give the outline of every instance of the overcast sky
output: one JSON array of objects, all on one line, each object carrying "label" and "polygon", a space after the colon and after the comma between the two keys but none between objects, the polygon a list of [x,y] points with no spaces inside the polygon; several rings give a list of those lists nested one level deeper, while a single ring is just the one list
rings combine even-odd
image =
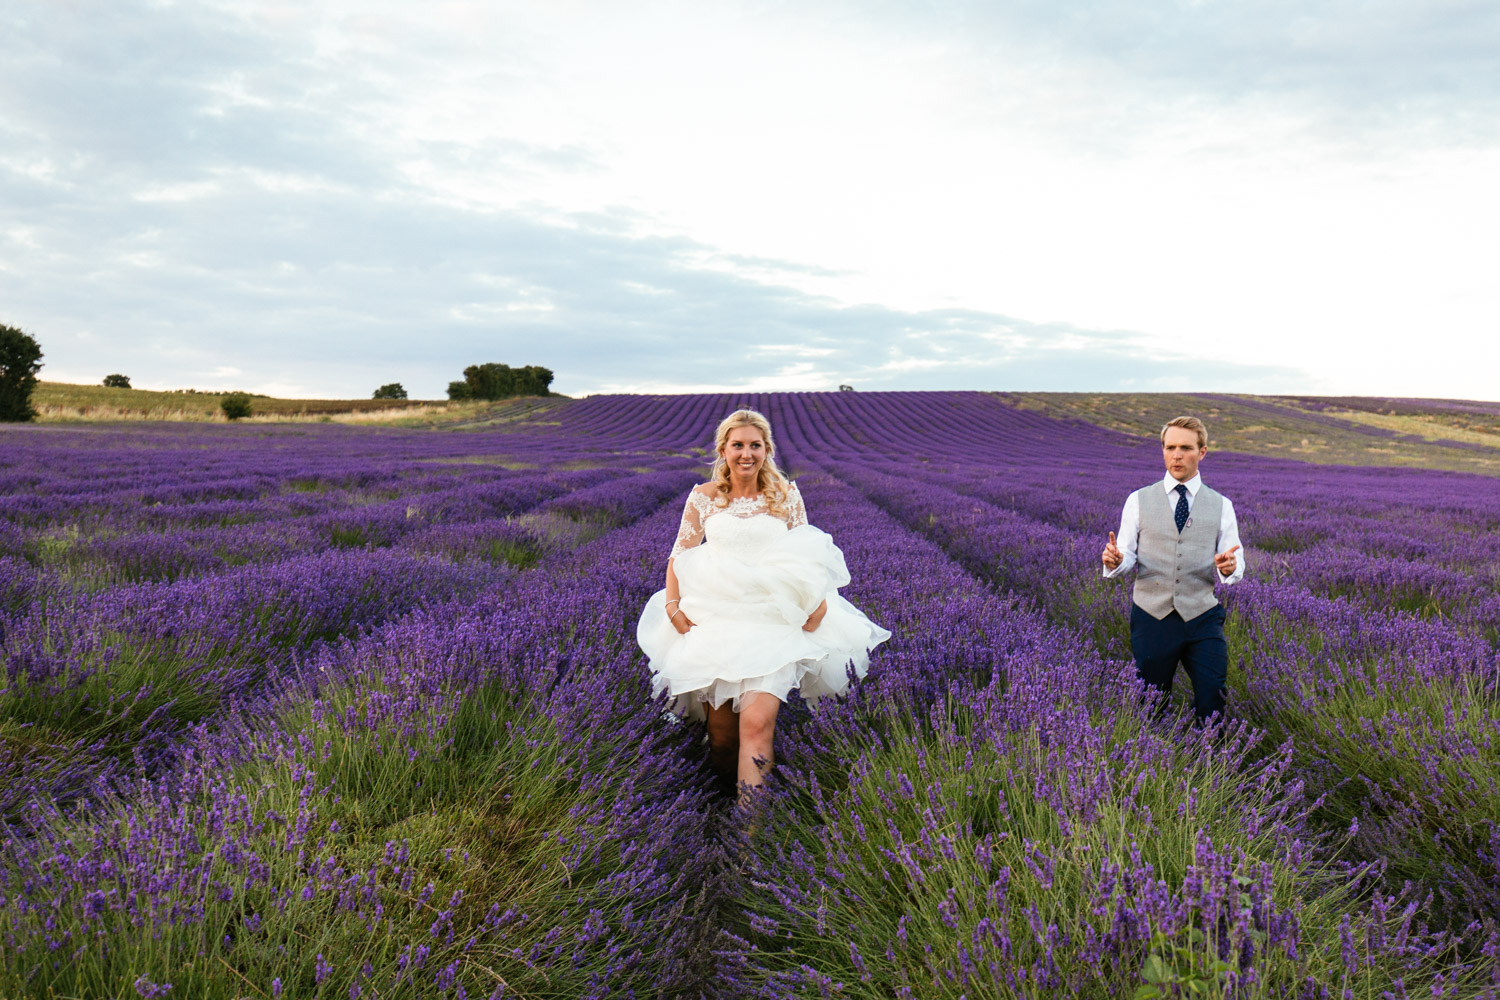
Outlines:
[{"label": "overcast sky", "polygon": [[290,396],[363,396],[387,381],[432,399],[471,362],[547,365],[560,392],[829,388],[1299,391],[1496,398],[1500,348],[1500,6],[1490,0],[1266,0],[736,3],[146,2],[127,0],[5,0],[0,14],[0,322],[24,328],[43,344],[46,379],[89,383],[120,371],[141,388],[239,388]]}]

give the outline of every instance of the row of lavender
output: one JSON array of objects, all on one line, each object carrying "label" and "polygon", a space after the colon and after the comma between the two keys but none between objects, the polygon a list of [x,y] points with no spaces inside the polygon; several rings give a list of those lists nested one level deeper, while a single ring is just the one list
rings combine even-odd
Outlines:
[{"label": "row of lavender", "polygon": [[[6,769],[5,862],[0,868],[0,994],[9,995],[415,995],[519,992],[601,996],[704,977],[691,960],[715,925],[694,915],[723,894],[703,892],[717,878],[701,781],[649,703],[625,620],[659,570],[654,531],[629,528],[675,502],[699,474],[682,455],[601,450],[567,435],[350,435],[334,431],[243,440],[223,434],[14,435],[6,475],[12,597],[1,621],[7,683],[0,695],[0,762]],[[187,563],[166,556],[155,571],[138,554],[175,546],[186,555],[228,549],[238,558]],[[105,486],[82,473],[109,463],[125,469]],[[645,957],[658,942],[679,945],[675,962]]]},{"label": "row of lavender", "polygon": [[768,996],[1099,996],[1149,985],[1209,996],[1311,995],[1336,986],[1374,995],[1427,995],[1434,985],[1480,995],[1492,985],[1488,960],[1467,964],[1454,937],[1426,932],[1418,900],[1370,892],[1371,868],[1338,864],[1319,840],[1288,753],[1261,755],[1254,732],[1238,726],[1217,740],[1157,728],[1137,704],[1131,670],[1013,597],[1001,598],[930,542],[908,532],[853,489],[816,479],[808,497],[860,570],[850,594],[898,632],[892,648],[853,699],[781,732],[784,784],[767,825],[777,836],[752,867],[743,937],[758,953],[754,980]]},{"label": "row of lavender", "polygon": [[[1500,912],[1500,715],[1497,705],[1497,572],[1481,560],[1479,539],[1500,524],[1500,495],[1481,477],[1323,469],[1225,455],[1206,467],[1214,481],[1238,499],[1254,579],[1232,593],[1236,712],[1294,747],[1299,775],[1324,797],[1317,818],[1324,827],[1356,831],[1351,848],[1361,857],[1388,866],[1394,884],[1413,878],[1435,893],[1455,928]],[[1121,456],[1121,438],[1092,429],[1038,426],[1035,419],[994,408],[987,419],[955,416],[986,401],[921,395],[884,400],[826,398],[836,417],[809,421],[793,396],[782,423],[807,456],[840,473],[913,529],[934,538],[981,577],[1032,597],[1056,620],[1090,633],[1108,654],[1126,655],[1124,587],[1101,581],[1096,567],[1101,536],[1116,520],[1122,495],[1155,475],[1155,447],[1127,441],[1134,459]],[[1290,564],[1280,556],[1308,537],[1325,540],[1318,561]],[[855,429],[885,428],[885,448],[866,448]],[[1408,584],[1420,579],[1431,605],[1410,611]],[[1256,544],[1265,530],[1273,544]]]},{"label": "row of lavender", "polygon": [[[1207,468],[1220,486],[1238,498],[1255,578],[1235,593],[1236,714],[1270,730],[1261,746],[1283,746],[1294,777],[1312,791],[1308,818],[1316,837],[1384,872],[1388,886],[1415,879],[1415,892],[1435,895],[1433,913],[1485,954],[1494,951],[1493,915],[1500,901],[1500,793],[1495,784],[1500,755],[1495,698],[1496,579],[1476,542],[1496,527],[1500,509],[1488,480],[1454,475],[1325,468],[1223,455]],[[1097,553],[1127,491],[1159,475],[1154,444],[1002,408],[991,398],[975,395],[721,396],[709,410],[749,404],[766,410],[780,429],[787,465],[835,470],[914,531],[933,538],[982,580],[1032,597],[1054,620],[1091,636],[1106,655],[1124,657],[1124,589],[1098,579]],[[1058,654],[1070,675],[1089,674],[1070,655]],[[1119,711],[1106,697],[1091,702],[1099,713]],[[1287,556],[1312,552],[1300,563]]]},{"label": "row of lavender", "polygon": [[[1484,678],[1493,672],[1494,652],[1484,638],[1484,610],[1458,629],[1392,613],[1372,591],[1362,607],[1309,594],[1307,588],[1284,585],[1245,588],[1272,604],[1235,646],[1251,660],[1261,702],[1244,703],[1252,716],[1308,727],[1282,746],[1293,776],[1337,793],[1362,765],[1402,799],[1358,787],[1343,798],[1310,796],[1306,827],[1326,850],[1360,850],[1372,868],[1419,876],[1445,895],[1439,915],[1470,935],[1470,947],[1493,960],[1494,929],[1468,920],[1494,913],[1494,716]],[[838,470],[912,529],[934,538],[983,580],[1031,596],[1056,620],[1087,630],[1105,653],[1123,656],[1124,591],[1098,580],[1097,553],[1127,491],[1159,474],[1154,446],[1085,426],[1072,426],[1001,408],[985,396],[741,396],[716,398],[705,409],[720,411],[742,403],[766,410],[780,429],[783,458],[792,467]],[[1388,480],[1359,471],[1319,471],[1290,463],[1229,459],[1257,489],[1225,488],[1241,498],[1249,535],[1261,515],[1294,544],[1309,521],[1324,538],[1329,528],[1315,518],[1318,503]],[[1434,523],[1434,513],[1484,525],[1495,516],[1484,482],[1444,476],[1442,481],[1355,506],[1370,522]],[[1440,719],[1458,716],[1473,737],[1433,790],[1430,773],[1456,734],[1406,725],[1407,745],[1387,736],[1374,763],[1354,728],[1337,747],[1342,756],[1324,756],[1344,722],[1393,729],[1404,722],[1388,711],[1403,696],[1405,705]],[[856,961],[848,946],[858,926],[828,934],[830,883],[818,882],[803,855],[802,865],[820,906],[797,931],[824,940],[846,980],[873,982],[874,994],[886,987],[890,976],[864,977],[871,955]],[[1085,685],[1094,697],[1059,692],[1056,678],[1098,678],[1059,642],[1051,671],[1034,683],[1044,700],[1086,705],[1106,717],[1122,710],[1110,684]],[[1355,682],[1387,702],[1330,697],[1292,705],[1276,697],[1313,691],[1341,693]],[[1478,677],[1481,690],[1433,690],[1436,675]],[[1433,842],[1434,826],[1445,818],[1460,830],[1454,843]],[[1025,991],[1025,974],[1006,961],[1007,988]],[[849,879],[850,857],[845,852],[834,861],[838,881]],[[1328,902],[1329,886],[1309,878],[1302,887]],[[957,931],[952,894],[940,924]],[[869,824],[855,817],[856,839],[867,845]],[[947,632],[951,609],[928,609]],[[1031,704],[1020,716],[1036,727],[1043,716]],[[1204,978],[1229,988],[1230,969]],[[895,961],[895,943],[876,941],[888,961]],[[1191,955],[1157,970],[1195,967]],[[968,973],[949,975],[956,991],[968,984]],[[1319,830],[1333,825],[1341,835],[1334,844]],[[1344,936],[1340,953],[1359,969]],[[810,841],[838,831],[837,818]],[[1412,702],[1411,687],[1421,687],[1428,699]],[[972,745],[960,774],[972,775]],[[803,969],[812,985],[827,972]],[[1360,832],[1355,812],[1375,821]],[[833,774],[850,765],[845,752]],[[1348,874],[1334,883],[1349,892]],[[1392,906],[1377,893],[1374,907]],[[1357,746],[1368,760],[1351,759]]]},{"label": "row of lavender", "polygon": [[[676,467],[735,398],[602,399],[564,409],[560,426],[504,437],[304,441],[269,466],[298,469],[279,483],[325,483],[330,504],[349,488],[331,472],[342,458],[402,467],[377,502],[421,507],[428,458],[492,457],[509,465],[603,465],[617,482],[541,501],[555,513],[519,524],[555,537],[535,568],[494,577],[460,548],[482,519],[399,528],[356,549],[324,544],[330,564],[402,552],[403,539],[447,529],[456,548],[434,556],[468,584],[321,635],[287,634],[255,711],[210,711],[177,736],[172,765],[152,785],[128,789],[126,814],[26,816],[33,829],[0,887],[18,992],[161,991],[397,995],[471,991],[533,995],[890,993],[894,982],[915,995],[1090,995],[1101,980],[1127,989],[1145,979],[1243,996],[1340,978],[1365,990],[1484,989],[1484,935],[1469,934],[1467,968],[1451,939],[1422,933],[1419,901],[1353,895],[1364,876],[1332,865],[1295,780],[1296,757],[1256,754],[1244,732],[1219,747],[1196,747],[1148,728],[1130,706],[1127,666],[991,589],[1001,578],[970,535],[934,534],[932,516],[1001,509],[943,485],[905,515],[882,487],[934,473],[1019,466],[1049,441],[1091,433],[1027,417],[1009,422],[978,396],[873,398],[783,396],[750,400],[778,417],[793,470],[835,465],[956,561],[835,480],[806,476],[814,519],[837,532],[855,572],[856,599],[898,632],[855,699],[817,717],[789,708],[780,741],[789,779],[745,882],[724,865],[698,773],[682,759],[696,735],[662,726],[646,695],[629,619],[657,580],[683,474],[623,476],[647,462]],[[129,533],[131,499],[71,502],[82,526]],[[1069,595],[1069,555],[1052,552],[1022,593]],[[944,412],[935,428],[916,424],[908,403],[930,403]],[[25,547],[57,525],[14,518]],[[322,472],[287,460],[327,447]],[[161,445],[164,482],[182,441]],[[568,556],[567,548],[608,525],[620,526]],[[244,572],[210,569],[195,585]],[[160,945],[124,947],[150,931]],[[575,527],[608,509],[601,528]],[[1084,448],[1059,462],[1088,462]]]},{"label": "row of lavender", "polygon": [[[1213,481],[1238,501],[1253,577],[1230,594],[1236,713],[1294,747],[1298,774],[1324,799],[1317,818],[1326,827],[1356,831],[1350,850],[1386,866],[1395,885],[1410,877],[1437,894],[1454,926],[1500,913],[1500,709],[1495,702],[1500,672],[1500,596],[1493,564],[1482,560],[1480,539],[1500,526],[1500,495],[1488,479],[1445,474],[1319,468],[1222,455],[1204,467]],[[1029,594],[1055,619],[1093,635],[1102,650],[1124,657],[1125,588],[1098,578],[1100,538],[1115,522],[1124,493],[1157,475],[1154,445],[1125,441],[1135,457],[1123,461],[1120,437],[1086,429],[1033,432],[1033,420],[997,411],[987,420],[953,421],[952,410],[984,402],[914,396],[876,402],[872,412],[858,412],[864,400],[831,399],[838,418],[794,423],[808,452],[843,473],[907,524],[933,537],[978,573],[1002,587]],[[916,432],[910,438],[892,435],[895,453],[873,456],[843,430],[877,421]],[[1025,440],[1044,450],[1061,431],[1073,444],[1035,462]],[[1310,538],[1321,548],[1316,559],[1289,562],[1284,556]],[[1411,609],[1411,580],[1419,580],[1429,603]]]},{"label": "row of lavender", "polygon": [[459,600],[505,585],[516,572],[637,515],[637,506],[662,502],[693,463],[679,456],[600,455],[565,436],[527,435],[506,440],[503,460],[492,436],[353,433],[337,428],[232,435],[209,428],[163,428],[130,434],[48,428],[12,432],[0,478],[0,637],[4,643],[6,679],[0,711],[6,773],[0,811],[8,814],[34,787],[63,800],[107,786],[124,774],[158,774],[172,758],[177,732],[217,713],[254,711],[283,684],[306,675],[306,660],[321,647],[424,605]]},{"label": "row of lavender", "polygon": [[[243,728],[199,728],[185,736],[180,764],[169,779],[125,790],[124,807],[71,815],[31,816],[6,887],[11,989],[33,995],[119,995],[131,986],[144,995],[534,995],[605,996],[701,978],[681,962],[701,953],[703,891],[717,876],[701,782],[656,714],[642,712],[647,693],[621,626],[636,595],[609,582],[631,579],[632,542],[653,532],[615,531],[497,591],[415,612],[310,658],[319,682]],[[675,947],[676,964],[648,956],[659,941]]]}]

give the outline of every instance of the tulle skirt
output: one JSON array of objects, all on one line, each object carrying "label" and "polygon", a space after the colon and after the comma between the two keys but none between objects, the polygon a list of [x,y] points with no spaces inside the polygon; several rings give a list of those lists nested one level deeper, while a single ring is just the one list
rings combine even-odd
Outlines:
[{"label": "tulle skirt", "polygon": [[[679,608],[695,625],[685,634],[678,633],[665,612],[665,590],[651,596],[638,622],[637,637],[650,662],[654,694],[668,693],[674,715],[704,719],[706,705],[717,707],[729,702],[737,712],[746,693],[764,691],[783,701],[794,688],[809,702],[848,690],[850,670],[859,678],[867,672],[870,651],[891,636],[836,592],[850,580],[843,556],[828,534],[807,524],[790,529],[773,541],[749,550],[708,542],[681,552],[673,562],[681,596]],[[829,603],[826,614],[816,631],[806,632],[801,626],[824,599]]]}]

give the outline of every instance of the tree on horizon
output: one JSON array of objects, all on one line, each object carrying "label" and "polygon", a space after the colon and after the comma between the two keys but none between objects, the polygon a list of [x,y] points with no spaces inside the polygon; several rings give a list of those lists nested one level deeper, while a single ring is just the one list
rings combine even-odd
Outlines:
[{"label": "tree on horizon", "polygon": [[41,359],[43,355],[38,342],[31,336],[18,328],[0,323],[0,421],[23,422],[34,420],[38,413],[31,405],[31,395],[37,384],[37,373],[42,366]]},{"label": "tree on horizon", "polygon": [[233,421],[252,416],[252,410],[251,396],[242,392],[234,392],[224,396],[221,402],[221,408],[228,420]]},{"label": "tree on horizon", "polygon": [[547,396],[554,374],[550,369],[540,366],[527,366],[516,368],[498,362],[467,366],[463,371],[464,380],[450,383],[447,391],[450,400],[494,400],[526,395]]}]

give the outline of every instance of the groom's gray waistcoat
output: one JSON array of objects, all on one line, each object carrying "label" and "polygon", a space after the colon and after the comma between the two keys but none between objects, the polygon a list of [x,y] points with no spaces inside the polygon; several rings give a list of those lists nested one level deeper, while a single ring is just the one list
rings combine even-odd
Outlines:
[{"label": "groom's gray waistcoat", "polygon": [[1216,606],[1214,587],[1217,570],[1213,563],[1223,503],[1222,495],[1202,485],[1193,500],[1189,522],[1179,534],[1175,520],[1176,493],[1169,495],[1159,481],[1138,491],[1139,512],[1138,569],[1133,591],[1133,602],[1159,621],[1175,609],[1184,620],[1190,620]]}]

